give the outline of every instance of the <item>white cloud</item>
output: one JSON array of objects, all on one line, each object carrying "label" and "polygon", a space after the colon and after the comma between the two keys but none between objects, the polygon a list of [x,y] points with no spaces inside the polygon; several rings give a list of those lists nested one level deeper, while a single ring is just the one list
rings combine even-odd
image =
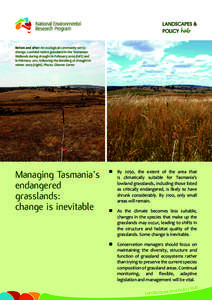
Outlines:
[{"label": "white cloud", "polygon": [[143,41],[109,41],[108,44],[108,52],[109,56],[112,55],[126,56],[130,59],[136,58],[137,59],[144,59],[150,62],[158,62],[164,55],[164,50],[168,48],[172,47],[180,43],[181,42],[175,41],[151,41],[145,40]]},{"label": "white cloud", "polygon": [[[211,79],[212,73],[212,56],[208,55],[197,55],[196,57],[190,58],[183,56],[177,56],[173,54],[169,55],[164,58],[164,49],[173,45],[172,43],[162,42],[153,42],[148,44],[142,43],[141,44],[128,42],[124,45],[120,52],[124,55],[135,55],[139,55],[134,53],[140,48],[140,55],[141,59],[134,64],[122,70],[119,68],[119,72],[109,73],[108,78],[108,84],[113,84],[113,80],[115,80],[117,86],[119,81],[126,85],[137,85],[138,83],[142,85],[148,84],[153,85],[184,84],[212,85]],[[115,45],[115,50],[111,49],[109,53],[118,55],[118,45],[120,48],[122,42],[115,42],[110,44],[110,48]],[[127,54],[126,46],[135,48],[132,50],[133,54],[130,52]],[[115,64],[109,61],[109,65]],[[126,78],[125,83],[123,83],[125,78]]]},{"label": "white cloud", "polygon": [[122,67],[118,64],[109,60],[107,62],[107,71],[108,73],[113,72],[119,72],[121,68]]}]

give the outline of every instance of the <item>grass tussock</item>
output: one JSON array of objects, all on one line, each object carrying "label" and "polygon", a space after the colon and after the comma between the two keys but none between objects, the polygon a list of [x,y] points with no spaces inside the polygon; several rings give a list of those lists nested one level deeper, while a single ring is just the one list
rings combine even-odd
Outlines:
[{"label": "grass tussock", "polygon": [[115,97],[109,98],[108,103],[108,161],[204,161],[212,161],[212,101],[195,98],[187,100],[174,96],[164,97],[160,96],[134,97],[127,93],[124,97],[119,98]]}]

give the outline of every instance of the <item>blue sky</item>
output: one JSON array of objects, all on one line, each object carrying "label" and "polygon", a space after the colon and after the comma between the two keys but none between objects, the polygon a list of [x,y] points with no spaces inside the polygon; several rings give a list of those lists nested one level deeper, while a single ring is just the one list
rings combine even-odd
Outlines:
[{"label": "blue sky", "polygon": [[187,84],[207,86],[212,86],[212,41],[168,41],[130,40],[128,41],[108,41],[107,58],[107,84],[109,85],[158,85]]},{"label": "blue sky", "polygon": [[[105,86],[105,43],[102,41],[14,41],[8,42],[4,41],[0,41],[0,86],[3,87],[28,86],[41,86],[46,85],[50,86],[71,85],[77,84],[88,85],[96,85]],[[28,45],[35,46],[84,46],[89,52],[92,62],[79,64],[74,67],[37,67],[14,67],[14,45],[24,46]]]}]

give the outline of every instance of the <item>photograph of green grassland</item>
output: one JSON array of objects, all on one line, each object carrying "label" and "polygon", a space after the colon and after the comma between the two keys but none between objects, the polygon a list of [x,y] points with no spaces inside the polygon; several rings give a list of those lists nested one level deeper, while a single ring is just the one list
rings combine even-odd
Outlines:
[{"label": "photograph of green grassland", "polygon": [[212,57],[211,53],[212,41],[180,41],[109,41],[108,45],[107,114],[107,161],[212,161]]}]

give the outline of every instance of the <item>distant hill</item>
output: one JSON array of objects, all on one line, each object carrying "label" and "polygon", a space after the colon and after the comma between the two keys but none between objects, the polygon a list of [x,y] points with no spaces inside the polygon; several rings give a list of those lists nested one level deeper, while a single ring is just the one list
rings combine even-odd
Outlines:
[{"label": "distant hill", "polygon": [[150,85],[143,85],[141,86],[138,85],[134,86],[108,86],[107,89],[108,91],[123,90],[127,90],[146,91],[155,91],[159,92],[171,91],[181,91],[189,92],[187,91],[194,92],[203,91],[212,92],[212,87],[207,86],[195,85],[168,85],[164,86]]},{"label": "distant hill", "polygon": [[195,88],[193,87],[200,88],[212,88],[212,87],[208,86],[194,85],[181,85],[177,84],[179,85],[168,85],[164,86],[152,85],[139,85],[131,86],[133,85],[127,86],[108,86],[107,88],[110,90],[120,88],[118,89],[127,88],[148,88],[146,87],[153,88],[153,87],[160,88]]},{"label": "distant hill", "polygon": [[60,88],[68,88],[66,87],[71,88],[104,88],[104,86],[90,85],[67,85],[65,86],[60,86]]},{"label": "distant hill", "polygon": [[66,85],[62,86],[29,86],[9,87],[0,87],[0,93],[3,92],[17,90],[34,89],[41,88],[50,89],[54,88],[67,89],[102,89],[106,88],[104,86],[92,85]]}]

